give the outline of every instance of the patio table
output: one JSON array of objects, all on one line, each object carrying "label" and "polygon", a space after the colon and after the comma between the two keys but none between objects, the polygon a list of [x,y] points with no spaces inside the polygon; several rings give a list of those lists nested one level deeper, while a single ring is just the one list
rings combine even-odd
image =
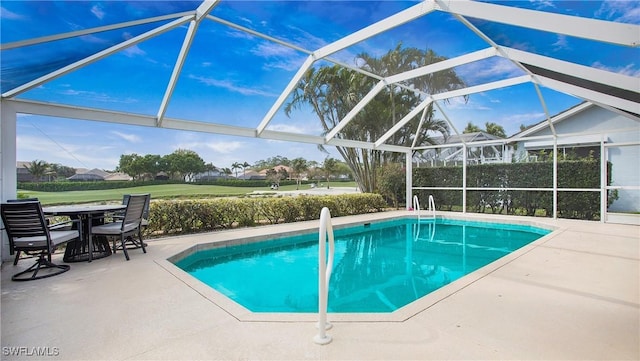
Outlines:
[{"label": "patio table", "polygon": [[97,259],[109,256],[112,252],[107,238],[97,238],[92,241],[91,236],[91,227],[95,224],[103,224],[103,216],[107,213],[119,211],[126,209],[126,205],[119,204],[117,205],[79,205],[59,206],[43,207],[43,211],[46,215],[53,216],[68,216],[75,219],[79,219],[82,229],[82,239],[78,241],[72,241],[67,244],[63,260],[65,262],[79,262],[86,261],[90,262],[94,259]]}]

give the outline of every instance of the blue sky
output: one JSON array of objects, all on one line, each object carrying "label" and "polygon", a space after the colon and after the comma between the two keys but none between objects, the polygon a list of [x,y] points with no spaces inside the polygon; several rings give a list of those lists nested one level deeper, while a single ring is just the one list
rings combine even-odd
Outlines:
[{"label": "blue sky", "polygon": [[[256,127],[305,59],[306,54],[205,19],[199,27],[167,111],[168,117],[250,127]],[[190,149],[218,167],[228,167],[234,162],[253,162],[278,155],[321,161],[327,156],[314,145],[46,117],[19,115],[17,127],[17,158],[22,161],[41,160],[76,167],[115,169],[121,154],[168,154],[179,148]],[[20,98],[156,115],[186,30],[183,26],[120,52],[26,92]],[[400,1],[329,1],[246,2],[221,0],[212,15],[310,50],[315,50],[348,34],[416,3]],[[198,2],[179,3],[166,1],[129,3],[111,1],[31,2],[3,1],[0,5],[2,43],[193,9]],[[564,36],[471,19],[477,27],[503,45],[636,77],[640,76],[640,51]],[[440,55],[454,57],[489,46],[449,14],[435,12],[334,54],[333,58],[353,65],[358,53],[381,55],[400,42],[407,47],[430,48]],[[527,84],[471,95],[467,103],[455,98],[442,106],[460,132],[469,121],[482,127],[486,121],[503,125],[508,135],[516,133],[521,124],[528,125],[544,120],[544,113],[533,84]],[[146,25],[89,35],[23,49],[2,51],[3,83],[11,76],[19,80],[28,80],[41,72],[73,61],[149,30],[152,26]],[[500,1],[507,5],[634,24],[640,24],[640,1]],[[494,58],[455,68],[456,72],[469,86],[520,75],[521,71],[504,59]],[[281,110],[270,124],[270,129],[319,135],[321,130],[318,120],[309,110],[300,110],[287,118]],[[543,88],[542,93],[550,113],[555,114],[579,103],[579,99]],[[29,66],[22,74],[17,64]],[[339,158],[337,152],[331,150],[331,156]]]}]

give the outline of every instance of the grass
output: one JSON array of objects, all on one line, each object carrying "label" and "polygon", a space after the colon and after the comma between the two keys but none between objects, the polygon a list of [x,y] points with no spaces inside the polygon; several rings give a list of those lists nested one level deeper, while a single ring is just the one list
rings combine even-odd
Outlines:
[{"label": "grass", "polygon": [[[120,202],[124,194],[150,193],[153,199],[194,198],[206,198],[231,196],[232,197],[243,196],[254,191],[272,192],[269,187],[239,187],[208,185],[176,184],[168,184],[166,185],[155,185],[125,188],[99,190],[83,191],[53,192],[40,192],[34,191],[18,190],[18,194],[22,197],[37,197],[43,205],[57,205],[86,203],[109,202]],[[355,187],[355,182],[330,183],[330,187]],[[279,191],[289,191],[297,189],[295,185],[281,186]],[[309,189],[310,185],[301,185],[300,190]]]}]

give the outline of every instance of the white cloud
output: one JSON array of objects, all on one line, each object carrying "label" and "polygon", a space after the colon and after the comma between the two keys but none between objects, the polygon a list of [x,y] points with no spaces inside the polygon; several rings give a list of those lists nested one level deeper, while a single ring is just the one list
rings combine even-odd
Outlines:
[{"label": "white cloud", "polygon": [[133,98],[120,98],[114,97],[104,93],[100,93],[91,91],[77,90],[69,88],[58,91],[59,94],[68,96],[72,96],[77,98],[81,98],[87,100],[108,103],[133,104],[138,102]]},{"label": "white cloud", "polygon": [[81,40],[87,43],[99,44],[103,44],[107,43],[107,40],[104,39],[97,36],[93,34],[89,34],[78,37],[81,39]]},{"label": "white cloud", "polygon": [[230,30],[232,31],[227,31],[226,35],[232,38],[243,39],[255,40],[255,36],[243,31]]},{"label": "white cloud", "polygon": [[140,137],[134,134],[127,133],[123,133],[118,131],[111,131],[111,134],[113,134],[120,138],[132,143],[139,143],[143,140]]},{"label": "white cloud", "polygon": [[[204,137],[198,134],[180,132],[176,143],[172,145],[173,150],[182,149],[187,149],[199,152],[208,150],[218,154],[229,154],[234,153],[243,148],[246,147],[245,142],[239,141],[220,141],[215,137]],[[205,154],[201,154],[206,162],[209,157]],[[210,156],[216,158],[215,154]]]},{"label": "white cloud", "polygon": [[256,47],[251,50],[253,54],[264,57],[271,57],[278,56],[278,57],[295,55],[298,53],[292,49],[279,44],[263,41]]},{"label": "white cloud", "polygon": [[460,77],[469,85],[476,85],[488,81],[494,81],[522,75],[525,73],[509,60],[501,57],[494,57],[484,60],[475,62],[461,66],[455,69],[456,73]]},{"label": "white cloud", "polygon": [[113,169],[119,164],[119,154],[109,145],[102,145],[91,142],[88,144],[80,144],[76,142],[67,142],[57,139],[54,141],[45,137],[31,136],[19,136],[16,137],[17,149],[17,160],[28,161],[37,159],[45,161],[49,163],[58,163],[63,165],[77,168],[81,167],[107,169]]},{"label": "white cloud", "polygon": [[[142,56],[146,55],[146,52],[144,51],[136,45],[133,45],[123,50],[122,52],[125,56],[129,57]],[[123,38],[126,40],[133,38],[132,34],[131,34],[127,32],[123,33]]]},{"label": "white cloud", "polygon": [[264,41],[257,46],[250,50],[251,53],[257,56],[268,59],[270,60],[264,64],[264,68],[269,69],[282,69],[286,71],[293,71],[299,69],[306,57],[306,55],[302,54],[295,50],[279,44]]},{"label": "white cloud", "polygon": [[99,5],[95,5],[90,9],[91,13],[95,15],[98,19],[102,20],[104,17],[105,13],[101,6]]},{"label": "white cloud", "polygon": [[556,42],[552,44],[552,46],[557,52],[557,50],[566,49],[571,49],[569,45],[568,44],[568,40],[566,36],[566,35],[559,34],[557,37],[557,41]]},{"label": "white cloud", "polygon": [[595,13],[596,16],[603,17],[607,20],[620,22],[637,24],[640,23],[640,1],[629,1],[611,0],[607,0],[602,2],[601,6]]},{"label": "white cloud", "polygon": [[530,0],[530,3],[533,4],[534,8],[539,9],[550,8],[554,8],[556,7],[552,0]]},{"label": "white cloud", "polygon": [[26,19],[26,17],[10,11],[3,7],[0,7],[0,17],[1,19],[14,20],[19,20]]},{"label": "white cloud", "polygon": [[234,153],[238,150],[243,148],[246,144],[244,142],[236,141],[232,141],[230,142],[214,142],[206,143],[206,147],[218,153],[225,154],[229,154]]},{"label": "white cloud", "polygon": [[510,125],[515,125],[519,126],[520,124],[529,125],[537,123],[546,117],[544,112],[529,112],[531,113],[510,114],[502,116],[499,121],[501,124]]},{"label": "white cloud", "polygon": [[591,65],[595,68],[628,76],[636,77],[640,77],[640,70],[632,63],[625,66],[613,67],[606,66],[600,62],[596,62]]},{"label": "white cloud", "polygon": [[267,129],[281,132],[299,134],[304,134],[319,135],[321,131],[320,126],[315,124],[313,125],[303,125],[281,124],[270,124]]},{"label": "white cloud", "polygon": [[123,54],[128,57],[142,56],[146,55],[146,52],[141,49],[136,45],[127,48],[122,51]]},{"label": "white cloud", "polygon": [[193,75],[189,75],[189,78],[196,80],[206,85],[225,89],[227,90],[245,95],[256,95],[270,97],[275,97],[279,94],[277,94],[262,90],[248,87],[244,87],[233,84],[230,80],[221,80],[199,76]]}]

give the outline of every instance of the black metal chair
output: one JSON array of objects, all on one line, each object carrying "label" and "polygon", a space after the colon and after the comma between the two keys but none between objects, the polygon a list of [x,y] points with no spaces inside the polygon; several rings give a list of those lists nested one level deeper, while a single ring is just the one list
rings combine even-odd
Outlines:
[{"label": "black metal chair", "polygon": [[54,276],[68,271],[71,267],[67,265],[59,265],[52,263],[51,256],[57,246],[75,239],[82,239],[81,228],[71,229],[65,226],[75,221],[64,222],[49,226],[44,216],[40,202],[31,200],[27,201],[18,200],[13,202],[3,203],[0,210],[2,220],[8,236],[10,249],[10,254],[17,252],[14,265],[18,263],[20,251],[30,255],[37,256],[37,260],[31,267],[12,276],[12,281],[27,281]]},{"label": "black metal chair", "polygon": [[[138,195],[130,195],[126,201],[127,207],[121,219],[101,225],[91,227],[91,237],[96,236],[104,236],[113,238],[113,252],[116,253],[117,249],[122,249],[125,255],[127,261],[130,259],[127,251],[126,243],[128,238],[132,242],[139,242],[139,247],[146,253],[145,245],[142,239],[142,217],[144,213],[145,205],[150,197],[150,194],[142,194]],[[120,247],[116,247],[116,239],[120,237]],[[134,240],[137,234],[138,241]]]}]

